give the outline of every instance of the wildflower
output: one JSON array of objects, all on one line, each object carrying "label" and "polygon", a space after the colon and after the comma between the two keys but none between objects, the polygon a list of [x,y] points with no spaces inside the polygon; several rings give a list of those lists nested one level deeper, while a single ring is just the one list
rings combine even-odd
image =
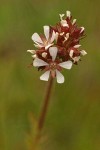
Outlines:
[{"label": "wildflower", "polygon": [[34,43],[35,47],[40,48],[45,48],[46,50],[55,43],[53,43],[55,39],[55,33],[53,30],[51,34],[50,27],[48,26],[44,26],[44,32],[45,36],[39,36],[38,33],[34,33],[32,36],[32,40],[33,40],[35,44]]},{"label": "wildflower", "polygon": [[63,62],[59,63],[58,63],[56,59],[57,57],[58,50],[57,47],[50,47],[49,50],[50,55],[52,58],[49,62],[49,63],[46,62],[41,59],[37,58],[33,61],[33,66],[38,67],[45,66],[45,68],[46,72],[41,76],[40,77],[41,80],[48,81],[50,75],[54,78],[56,77],[57,78],[57,82],[59,83],[63,83],[64,81],[64,76],[59,72],[63,69],[61,68],[70,69],[71,69],[72,65],[72,62],[70,60],[68,61]]},{"label": "wildflower", "polygon": [[86,55],[88,53],[84,50],[81,50],[80,47],[81,47],[80,42],[81,39],[84,38],[85,34],[84,35],[85,28],[83,27],[79,27],[77,24],[76,19],[72,19],[72,16],[70,11],[66,11],[66,15],[64,14],[60,14],[60,21],[54,26],[44,26],[44,35],[40,35],[40,36],[36,33],[35,32],[32,36],[32,40],[33,40],[35,44],[34,44],[37,49],[38,50],[26,50],[31,53],[33,58],[33,66],[38,68],[38,70],[43,70],[46,72],[39,78],[42,80],[47,81],[49,80],[49,76],[52,76],[54,79],[56,76],[58,84],[59,83],[63,83],[64,81],[64,77],[61,73],[61,72],[63,68],[67,69],[71,69],[73,63],[74,64],[78,64],[78,63],[81,59],[81,57]]}]

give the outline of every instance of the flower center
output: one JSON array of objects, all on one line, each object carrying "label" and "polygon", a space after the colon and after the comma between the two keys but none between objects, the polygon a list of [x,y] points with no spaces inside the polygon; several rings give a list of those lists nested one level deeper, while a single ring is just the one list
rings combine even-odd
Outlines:
[{"label": "flower center", "polygon": [[51,62],[53,63],[50,63],[50,68],[51,70],[55,70],[57,68],[57,64],[55,62]]}]

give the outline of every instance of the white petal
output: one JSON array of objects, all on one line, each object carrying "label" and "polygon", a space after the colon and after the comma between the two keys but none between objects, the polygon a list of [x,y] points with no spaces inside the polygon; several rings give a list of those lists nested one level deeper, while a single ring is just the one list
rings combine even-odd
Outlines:
[{"label": "white petal", "polygon": [[52,36],[50,40],[51,43],[55,40],[56,34],[53,30]]},{"label": "white petal", "polygon": [[35,58],[34,59],[38,56],[36,54],[31,56],[33,57],[31,58]]},{"label": "white petal", "polygon": [[66,40],[68,40],[69,36],[69,33],[67,33],[65,39]]},{"label": "white petal", "polygon": [[36,44],[33,45],[37,48],[38,48],[40,47]]},{"label": "white petal", "polygon": [[47,40],[49,39],[50,29],[50,27],[48,26],[44,26],[44,33]]},{"label": "white petal", "polygon": [[49,52],[51,56],[53,61],[56,59],[57,54],[58,50],[57,47],[50,47],[49,50]]},{"label": "white petal", "polygon": [[43,42],[40,37],[37,33],[35,33],[32,35],[32,39],[35,43],[39,42],[37,43],[43,43]]},{"label": "white petal", "polygon": [[73,26],[75,24],[77,20],[75,18],[72,23]]},{"label": "white petal", "polygon": [[63,18],[65,14],[59,14],[60,18],[60,20],[63,20]]},{"label": "white petal", "polygon": [[84,50],[81,50],[80,53],[84,56],[88,53]]},{"label": "white petal", "polygon": [[43,47],[44,45],[44,43],[40,43],[36,41],[35,42],[34,46],[36,43],[39,47]]},{"label": "white petal", "polygon": [[69,19],[71,16],[71,12],[70,11],[66,11],[66,15]]},{"label": "white petal", "polygon": [[73,58],[74,62],[78,62],[80,60],[80,56],[75,57]]},{"label": "white petal", "polygon": [[64,27],[69,27],[69,25],[68,25],[66,20],[61,20],[61,25]]},{"label": "white petal", "polygon": [[43,75],[40,76],[40,80],[48,81],[50,73],[50,71],[46,71]]},{"label": "white petal", "polygon": [[47,65],[49,64],[44,61],[38,58],[36,58],[33,62],[33,66],[37,67],[44,66],[49,66]]},{"label": "white petal", "polygon": [[80,33],[81,33],[86,29],[83,27],[81,27],[81,29]]},{"label": "white petal", "polygon": [[67,33],[65,37],[63,38],[65,38],[64,42],[66,42],[69,38],[69,33]]},{"label": "white petal", "polygon": [[37,48],[41,48],[45,46],[42,44],[35,44],[33,45]]},{"label": "white petal", "polygon": [[56,69],[56,74],[57,82],[60,83],[64,83],[64,76],[57,70]]},{"label": "white petal", "polygon": [[55,37],[56,42],[58,39],[58,34],[59,36],[58,32],[56,32]]},{"label": "white petal", "polygon": [[78,48],[82,45],[75,45],[74,48]]},{"label": "white petal", "polygon": [[57,64],[63,68],[67,69],[71,69],[72,65],[72,61],[67,61]]},{"label": "white petal", "polygon": [[51,44],[49,44],[45,46],[45,50],[46,50],[51,46],[55,44],[53,43]]},{"label": "white petal", "polygon": [[32,53],[30,54],[35,54],[37,52],[34,50],[28,50],[26,51]]},{"label": "white petal", "polygon": [[69,55],[72,59],[74,51],[72,50],[71,49]]}]

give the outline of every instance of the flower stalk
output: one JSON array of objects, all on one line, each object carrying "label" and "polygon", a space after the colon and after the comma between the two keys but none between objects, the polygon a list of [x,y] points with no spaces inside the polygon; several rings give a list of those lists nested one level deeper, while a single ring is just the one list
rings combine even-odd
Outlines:
[{"label": "flower stalk", "polygon": [[66,15],[64,14],[60,14],[60,21],[53,26],[46,26],[48,25],[43,26],[44,32],[44,34],[42,34],[34,33],[32,36],[32,40],[34,41],[34,45],[36,48],[36,50],[26,50],[31,53],[33,58],[33,66],[37,68],[38,68],[39,72],[40,70],[45,72],[40,76],[40,80],[47,81],[48,81],[50,76],[57,79],[57,83],[64,83],[64,77],[61,72],[62,72],[63,69],[67,69],[70,70],[74,64],[76,66],[81,59],[81,57],[86,55],[88,53],[84,50],[81,50],[80,47],[80,41],[85,35],[84,30],[86,29],[83,27],[79,27],[76,22],[76,19],[73,19],[70,11],[66,11]]},{"label": "flower stalk", "polygon": [[50,77],[46,90],[46,95],[45,96],[43,105],[41,110],[40,115],[37,126],[37,133],[35,139],[35,143],[37,147],[39,143],[41,138],[41,135],[44,124],[47,112],[50,100],[51,94],[53,83],[53,79],[54,78]]}]

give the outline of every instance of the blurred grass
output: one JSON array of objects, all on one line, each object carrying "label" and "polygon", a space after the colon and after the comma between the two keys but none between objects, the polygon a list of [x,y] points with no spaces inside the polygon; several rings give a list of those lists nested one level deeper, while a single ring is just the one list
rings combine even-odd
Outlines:
[{"label": "blurred grass", "polygon": [[37,118],[38,117],[45,90],[46,83],[39,80],[40,72],[33,68],[26,68],[31,62],[30,55],[26,53],[26,49],[34,49],[32,40],[31,39],[31,35],[35,32],[42,33],[42,25],[49,24],[53,25],[57,22],[59,18],[58,13],[65,13],[66,10],[71,10],[73,17],[77,18],[80,26],[85,26],[86,30],[87,37],[81,42],[84,48],[88,53],[88,55],[82,59],[78,66],[73,66],[72,70],[64,73],[66,81],[63,85],[56,84],[55,89],[47,117],[45,125],[45,131],[48,139],[44,145],[44,149],[53,150],[57,149],[58,150],[100,150],[100,81],[100,46],[99,42],[100,38],[100,18],[99,20],[100,13],[99,8],[100,4],[100,0],[71,0],[63,1],[57,0],[53,1],[53,0],[48,1],[44,0],[40,1],[41,0],[1,0],[0,3],[0,150],[26,150],[25,140],[26,138],[26,134],[29,132],[30,128],[28,117],[29,113],[33,112]]}]

